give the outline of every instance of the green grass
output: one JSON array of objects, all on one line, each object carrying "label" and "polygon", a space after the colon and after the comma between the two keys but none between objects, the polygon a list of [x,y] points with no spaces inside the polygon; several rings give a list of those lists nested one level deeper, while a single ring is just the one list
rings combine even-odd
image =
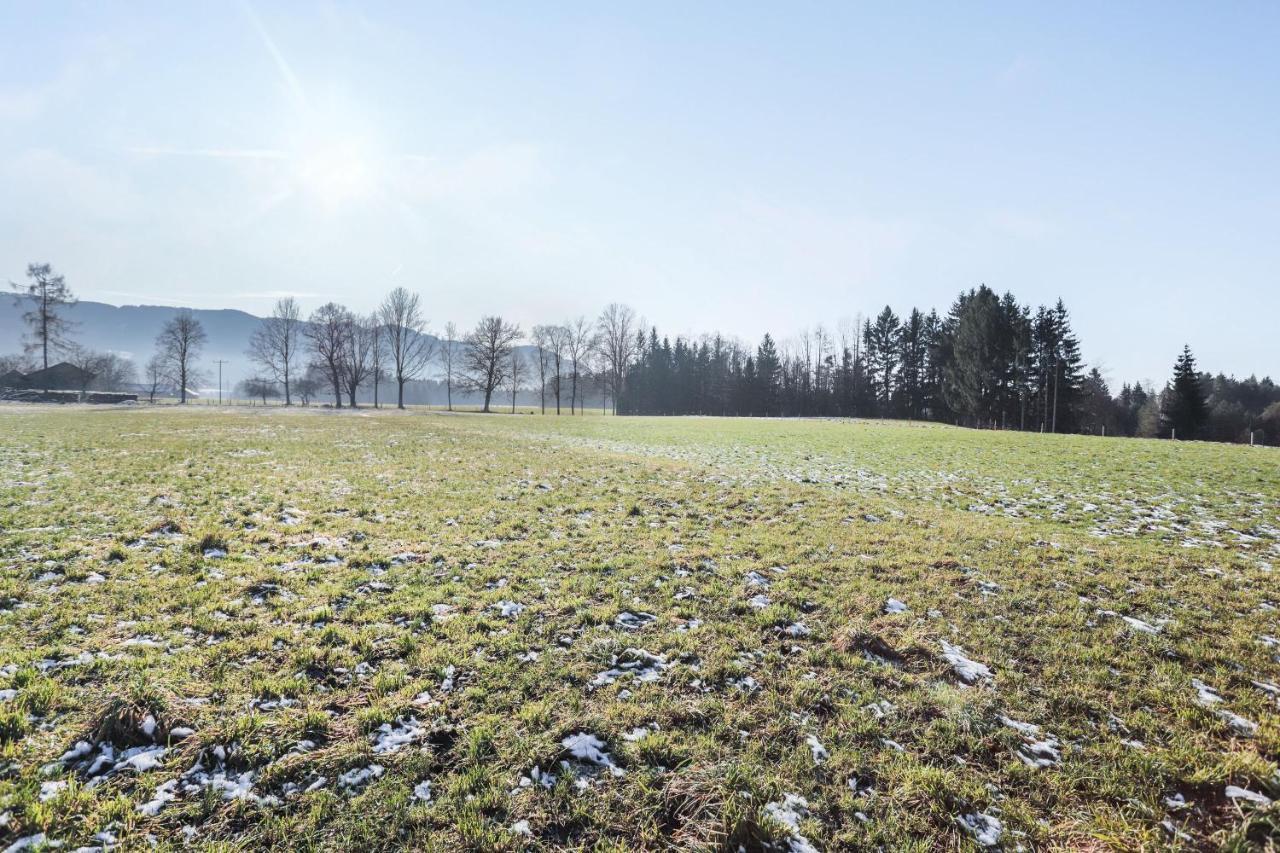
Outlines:
[{"label": "green grass", "polygon": [[[1280,610],[1280,456],[1274,449],[986,432],[882,422],[476,416],[421,413],[187,409],[63,410],[0,407],[0,691],[0,790],[0,843],[41,832],[74,848],[107,831],[130,847],[194,844],[242,849],[786,849],[797,833],[817,848],[952,849],[975,845],[960,818],[981,814],[1000,821],[1002,847],[1274,849],[1280,814],[1224,795],[1229,784],[1279,799],[1280,707],[1260,684],[1280,683]],[[95,778],[60,757],[79,741],[154,751],[157,766]],[[582,732],[596,736],[620,773],[574,760],[561,741]],[[943,640],[989,668],[995,676],[966,686],[943,655]],[[775,819],[788,794],[805,798],[796,830]],[[373,752],[385,725],[409,741],[393,752]],[[1029,767],[1038,740],[1061,755],[1050,767]],[[380,764],[364,786],[340,786],[339,777]],[[625,613],[655,617],[632,629],[618,623]],[[141,812],[169,782],[174,798]],[[534,780],[533,767],[557,776],[550,788]],[[1199,700],[1196,678],[1223,701]],[[430,781],[430,802],[413,799],[420,782]],[[1039,725],[1034,737],[1001,720]],[[891,596],[910,611],[885,614]]]}]

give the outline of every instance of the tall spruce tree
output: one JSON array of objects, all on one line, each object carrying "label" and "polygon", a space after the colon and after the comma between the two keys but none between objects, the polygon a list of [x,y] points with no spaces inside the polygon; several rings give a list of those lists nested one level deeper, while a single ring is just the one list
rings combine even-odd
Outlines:
[{"label": "tall spruce tree", "polygon": [[1205,390],[1189,345],[1184,345],[1183,353],[1175,361],[1173,379],[1162,396],[1161,419],[1163,429],[1183,439],[1193,439],[1199,437],[1208,419],[1208,409]]},{"label": "tall spruce tree", "polygon": [[875,389],[878,413],[883,417],[893,414],[893,393],[899,366],[900,349],[899,342],[901,324],[899,319],[889,306],[885,306],[874,322],[867,325],[864,334],[868,370]]},{"label": "tall spruce tree", "polygon": [[778,405],[781,363],[776,346],[771,336],[766,333],[757,349],[755,367],[757,390],[754,397],[761,410],[759,414],[770,416],[779,415]]}]

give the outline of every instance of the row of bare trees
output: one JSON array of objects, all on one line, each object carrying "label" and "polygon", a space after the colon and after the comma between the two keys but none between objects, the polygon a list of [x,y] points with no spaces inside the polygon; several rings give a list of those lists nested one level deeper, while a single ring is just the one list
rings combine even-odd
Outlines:
[{"label": "row of bare trees", "polygon": [[374,313],[363,317],[334,302],[324,304],[303,321],[300,307],[293,297],[278,300],[270,315],[252,335],[247,355],[266,372],[266,377],[252,377],[253,384],[260,389],[263,381],[275,382],[282,388],[285,404],[291,406],[298,380],[307,369],[320,375],[333,392],[335,406],[341,407],[344,395],[349,406],[356,406],[359,389],[372,384],[375,406],[380,385],[389,376],[397,385],[397,405],[403,408],[405,383],[420,377],[435,353],[435,339],[427,334],[427,323],[422,311],[420,295],[396,287]]},{"label": "row of bare trees", "polygon": [[635,351],[637,322],[633,310],[620,304],[609,305],[594,324],[582,316],[565,324],[537,325],[530,336],[534,364],[520,346],[527,339],[519,326],[499,316],[487,316],[463,335],[452,322],[445,324],[443,340],[430,334],[419,294],[396,287],[373,313],[363,317],[336,303],[326,303],[304,320],[294,298],[279,299],[271,314],[253,334],[247,354],[265,373],[245,382],[265,398],[270,384],[281,388],[286,406],[292,404],[301,376],[319,377],[332,392],[335,407],[357,406],[360,389],[371,387],[375,407],[381,383],[388,379],[396,385],[396,406],[405,407],[405,384],[425,377],[431,364],[438,363],[449,409],[453,408],[454,388],[478,394],[489,412],[500,389],[510,389],[513,410],[518,392],[536,375],[542,411],[546,413],[548,394],[554,399],[556,413],[560,415],[566,390],[569,413],[581,412],[585,399],[582,386],[590,378],[602,382],[606,393],[616,399]]}]

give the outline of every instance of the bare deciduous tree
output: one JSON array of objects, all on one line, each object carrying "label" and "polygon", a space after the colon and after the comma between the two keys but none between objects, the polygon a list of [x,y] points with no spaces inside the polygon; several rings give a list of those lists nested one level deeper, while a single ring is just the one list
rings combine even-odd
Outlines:
[{"label": "bare deciduous tree", "polygon": [[157,352],[151,356],[145,366],[144,380],[149,394],[149,402],[154,404],[159,389],[168,379],[167,366],[161,353]]},{"label": "bare deciduous tree", "polygon": [[313,359],[312,365],[323,377],[333,390],[335,408],[342,408],[342,392],[345,381],[345,353],[347,338],[347,330],[351,317],[350,312],[343,306],[330,302],[313,312],[304,331]]},{"label": "bare deciduous tree", "polygon": [[546,374],[550,357],[550,327],[542,324],[534,327],[531,337],[537,351],[537,363],[539,378],[539,391],[541,414],[546,415]]},{"label": "bare deciduous tree", "polygon": [[276,382],[269,378],[263,377],[252,377],[241,381],[239,385],[240,392],[250,399],[260,399],[263,405],[267,405],[268,398],[278,396],[279,393]]},{"label": "bare deciduous tree", "polygon": [[398,286],[387,296],[379,311],[379,317],[385,329],[387,348],[398,389],[397,407],[404,409],[404,387],[406,382],[419,377],[433,356],[434,342],[426,333],[427,322],[422,315],[419,295]]},{"label": "bare deciduous tree", "polygon": [[371,347],[370,351],[371,371],[371,378],[373,389],[373,404],[375,408],[380,408],[380,399],[379,394],[381,381],[384,374],[388,349],[387,334],[379,319],[378,311],[370,317]]},{"label": "bare deciduous tree", "polygon": [[247,355],[283,386],[285,406],[292,405],[292,379],[299,359],[302,325],[300,308],[293,297],[285,297],[276,302],[270,317],[264,318],[259,328],[252,334]]},{"label": "bare deciduous tree", "polygon": [[459,338],[457,326],[454,322],[450,321],[445,324],[445,338],[441,345],[441,359],[445,374],[447,402],[447,409],[452,412],[452,390],[457,370],[459,353],[458,348]]},{"label": "bare deciduous tree", "polygon": [[627,370],[635,354],[635,314],[630,307],[617,303],[612,303],[604,309],[597,322],[599,338],[599,347],[605,366],[607,387],[612,398],[614,414],[617,415],[617,400],[623,389]]},{"label": "bare deciduous tree", "polygon": [[23,314],[23,319],[30,329],[28,338],[23,344],[28,352],[41,351],[43,369],[48,369],[50,351],[65,351],[70,345],[67,336],[74,324],[59,313],[60,309],[76,304],[77,300],[66,284],[63,276],[55,274],[50,264],[33,264],[28,265],[26,273],[28,280],[25,284],[9,283],[18,296],[25,296],[33,301],[33,306]]},{"label": "bare deciduous tree", "polygon": [[127,386],[136,384],[138,380],[138,373],[137,366],[133,360],[117,353],[109,352],[100,353],[97,359],[95,375],[91,387],[98,390],[111,391],[121,391]]},{"label": "bare deciduous tree", "polygon": [[561,415],[562,383],[564,362],[568,347],[569,331],[567,327],[559,325],[549,325],[543,327],[546,342],[548,363],[552,371],[552,387],[556,403],[556,414]]},{"label": "bare deciduous tree", "polygon": [[324,379],[318,370],[313,366],[296,381],[296,389],[303,406],[309,406],[312,398],[316,396],[324,385]]},{"label": "bare deciduous tree", "polygon": [[580,316],[566,325],[567,336],[566,349],[571,365],[571,416],[578,404],[578,392],[579,376],[585,371],[589,374],[588,360],[595,347],[595,332],[593,327],[585,318]]},{"label": "bare deciduous tree", "polygon": [[344,348],[343,374],[348,394],[350,408],[358,408],[357,396],[359,389],[373,374],[373,359],[374,327],[377,321],[376,317],[364,318],[356,316],[348,312],[345,327],[346,342]]},{"label": "bare deciduous tree", "polygon": [[37,369],[31,353],[23,351],[18,353],[0,355],[0,374],[12,372],[23,374],[30,373]]},{"label": "bare deciduous tree", "polygon": [[166,323],[156,340],[158,354],[165,360],[168,374],[177,387],[181,404],[186,404],[189,386],[199,381],[202,376],[195,363],[208,338],[201,324],[188,309],[180,309],[173,318]]},{"label": "bare deciduous tree", "polygon": [[526,380],[526,367],[525,358],[518,348],[512,346],[510,356],[509,375],[507,381],[511,391],[511,413],[515,414],[517,394]]},{"label": "bare deciduous tree", "polygon": [[462,358],[462,365],[468,386],[483,394],[483,412],[490,412],[490,404],[494,390],[502,384],[510,367],[511,350],[522,335],[518,326],[508,323],[498,316],[489,316],[482,319],[474,330],[467,335]]},{"label": "bare deciduous tree", "polygon": [[135,382],[137,378],[136,366],[131,360],[113,352],[102,352],[78,345],[71,345],[65,349],[65,360],[80,370],[80,385],[77,389],[82,395],[91,389],[106,391],[119,391],[127,384]]}]

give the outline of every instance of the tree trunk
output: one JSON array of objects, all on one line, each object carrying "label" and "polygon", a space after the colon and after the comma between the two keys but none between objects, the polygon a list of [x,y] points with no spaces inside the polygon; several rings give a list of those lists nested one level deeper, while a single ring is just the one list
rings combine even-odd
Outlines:
[{"label": "tree trunk", "polygon": [[398,378],[398,384],[397,407],[402,410],[405,408],[404,403],[404,381],[402,378]]}]

